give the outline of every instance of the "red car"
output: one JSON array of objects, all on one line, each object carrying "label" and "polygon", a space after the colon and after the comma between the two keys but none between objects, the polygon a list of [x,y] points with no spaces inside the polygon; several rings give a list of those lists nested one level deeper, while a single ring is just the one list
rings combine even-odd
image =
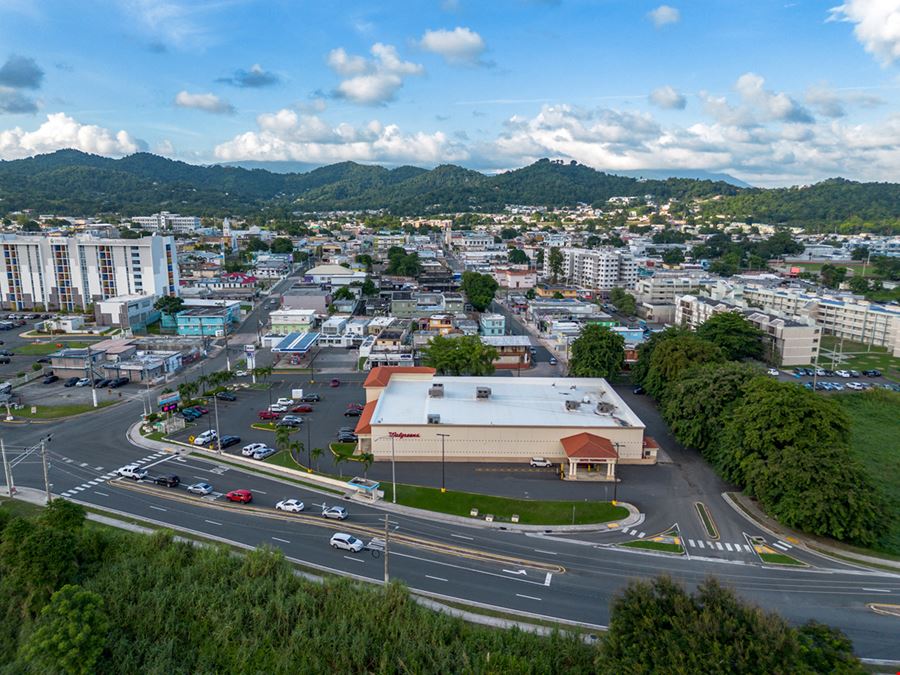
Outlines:
[{"label": "red car", "polygon": [[313,412],[313,407],[309,405],[299,405],[292,408],[291,411],[293,413],[309,413]]},{"label": "red car", "polygon": [[355,403],[352,403],[348,404],[348,410],[350,409],[363,410],[364,408],[365,407],[361,404]]},{"label": "red car", "polygon": [[248,503],[252,501],[252,495],[251,491],[244,489],[237,489],[224,494],[226,499],[231,502]]},{"label": "red car", "polygon": [[276,420],[280,418],[280,413],[272,411],[265,410],[258,413],[258,418],[261,420]]},{"label": "red car", "polygon": [[330,383],[330,387],[334,388],[339,387],[341,383],[340,380],[335,378],[336,379],[331,379]]},{"label": "red car", "polygon": [[209,409],[202,406],[196,405],[192,407],[202,415],[204,415],[209,413]]}]

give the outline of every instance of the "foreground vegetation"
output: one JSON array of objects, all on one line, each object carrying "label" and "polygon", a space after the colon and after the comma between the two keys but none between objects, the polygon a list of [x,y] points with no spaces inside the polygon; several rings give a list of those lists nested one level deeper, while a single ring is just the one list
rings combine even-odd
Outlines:
[{"label": "foreground vegetation", "polygon": [[681,673],[862,672],[843,634],[816,623],[792,629],[779,617],[745,605],[714,581],[704,582],[692,596],[669,579],[633,583],[613,602],[609,634],[592,646],[569,632],[542,637],[515,630],[490,629],[421,608],[399,584],[385,589],[337,579],[320,584],[299,578],[280,553],[262,549],[239,557],[224,548],[197,547],[163,532],[148,536],[114,531],[85,524],[83,508],[60,499],[38,515],[16,516],[0,501],[0,662],[7,673],[186,673],[229,672],[276,673],[605,673],[676,672]]}]

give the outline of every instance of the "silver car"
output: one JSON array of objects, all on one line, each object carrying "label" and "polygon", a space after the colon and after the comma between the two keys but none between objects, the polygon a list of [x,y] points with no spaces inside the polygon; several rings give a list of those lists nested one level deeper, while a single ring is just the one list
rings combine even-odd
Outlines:
[{"label": "silver car", "polygon": [[213,491],[213,487],[211,484],[204,482],[200,482],[188,486],[187,490],[193,494],[204,495],[210,495]]},{"label": "silver car", "polygon": [[323,505],[322,515],[327,518],[332,519],[345,520],[350,516],[346,508],[339,506],[334,506],[328,507]]}]

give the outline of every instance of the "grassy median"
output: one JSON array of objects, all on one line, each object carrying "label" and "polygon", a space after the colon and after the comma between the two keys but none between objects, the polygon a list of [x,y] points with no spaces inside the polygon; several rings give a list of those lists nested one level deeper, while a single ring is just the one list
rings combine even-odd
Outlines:
[{"label": "grassy median", "polygon": [[30,405],[19,410],[15,411],[15,416],[30,419],[56,419],[73,416],[106,407],[118,401],[99,401],[96,409],[91,403],[50,406],[38,405],[36,407],[37,412],[32,414]]},{"label": "grassy median", "polygon": [[648,540],[635,540],[622,543],[621,546],[651,550],[661,552],[681,555],[684,554],[684,549],[680,544],[654,541]]},{"label": "grassy median", "polygon": [[[596,524],[624,518],[628,515],[627,509],[621,506],[613,506],[610,502],[572,501],[543,501],[514,499],[450,490],[442,494],[440,489],[408,485],[398,485],[397,503],[406,506],[459,516],[470,517],[471,508],[478,508],[478,519],[483,519],[486,514],[493,514],[495,522],[511,522],[511,515],[519,515],[519,524],[538,525],[549,525]],[[382,482],[381,487],[385,492],[384,501],[392,501],[392,485]]]}]

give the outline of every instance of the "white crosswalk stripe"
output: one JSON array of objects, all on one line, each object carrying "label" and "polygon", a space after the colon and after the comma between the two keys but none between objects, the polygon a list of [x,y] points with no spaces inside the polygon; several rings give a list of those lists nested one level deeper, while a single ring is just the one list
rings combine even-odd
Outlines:
[{"label": "white crosswalk stripe", "polygon": [[729,552],[730,552],[733,550],[731,544],[729,543],[725,543],[724,545]]},{"label": "white crosswalk stripe", "polygon": [[788,549],[792,548],[791,544],[788,543],[783,541],[784,540],[778,540],[777,543],[783,546],[787,549]]},{"label": "white crosswalk stripe", "polygon": [[688,539],[689,546],[693,548],[694,547],[696,546],[694,540],[690,539]]},{"label": "white crosswalk stripe", "polygon": [[722,550],[724,550],[722,544],[719,542],[715,542],[717,549],[721,551]]},{"label": "white crosswalk stripe", "polygon": [[789,549],[778,542],[774,542],[773,545],[776,548],[782,551],[786,551]]},{"label": "white crosswalk stripe", "polygon": [[637,536],[640,538],[644,538],[645,536],[645,532],[640,532]]}]

